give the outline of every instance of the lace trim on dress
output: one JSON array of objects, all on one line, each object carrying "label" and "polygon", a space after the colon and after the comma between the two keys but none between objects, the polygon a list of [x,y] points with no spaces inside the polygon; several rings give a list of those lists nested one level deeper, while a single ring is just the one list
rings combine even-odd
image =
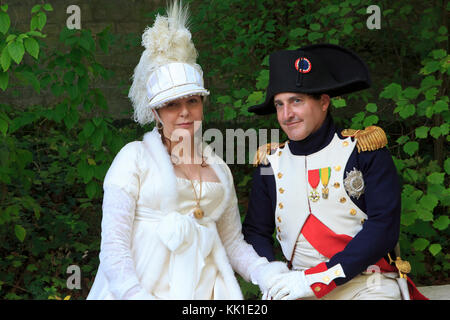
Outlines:
[{"label": "lace trim on dress", "polygon": [[[103,269],[108,280],[111,291],[117,299],[130,299],[136,294],[145,295],[136,273],[134,262],[131,252],[131,237],[136,203],[133,197],[122,189],[116,186],[104,186],[102,229],[100,259]],[[151,298],[150,293],[147,298]]]}]

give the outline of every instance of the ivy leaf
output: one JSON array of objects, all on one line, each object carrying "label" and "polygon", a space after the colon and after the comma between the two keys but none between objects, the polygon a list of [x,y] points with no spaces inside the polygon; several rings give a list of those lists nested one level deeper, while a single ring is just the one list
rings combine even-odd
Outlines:
[{"label": "ivy leaf", "polygon": [[430,61],[426,63],[424,67],[421,71],[423,74],[427,75],[434,72],[438,71],[440,68],[440,62],[438,61]]},{"label": "ivy leaf", "polygon": [[249,103],[253,105],[260,103],[262,103],[261,102],[263,98],[263,92],[261,91],[255,91],[249,95],[247,100],[248,102]]},{"label": "ivy leaf", "polygon": [[435,195],[431,194],[426,194],[428,195],[425,195],[420,199],[419,204],[424,208],[431,211],[436,207],[438,203],[438,199]]},{"label": "ivy leaf", "polygon": [[401,225],[405,226],[409,226],[413,224],[416,220],[417,219],[417,215],[416,212],[410,212],[408,213],[402,213],[401,218]]},{"label": "ivy leaf", "polygon": [[432,184],[437,184],[442,185],[444,182],[444,178],[445,174],[443,173],[434,172],[427,177],[427,181]]},{"label": "ivy leaf", "polygon": [[447,215],[443,216],[445,215],[441,216],[434,221],[433,226],[434,228],[439,230],[441,231],[447,229],[450,223],[450,219]]},{"label": "ivy leaf", "polygon": [[26,234],[26,230],[20,225],[15,225],[15,227],[14,229],[16,237],[18,238],[20,242],[23,242],[25,238]]},{"label": "ivy leaf", "polygon": [[360,127],[362,126],[361,122],[362,122],[365,116],[365,112],[357,112],[352,119],[352,127]]},{"label": "ivy leaf", "polygon": [[401,109],[399,113],[400,116],[404,119],[405,119],[415,114],[416,109],[414,105],[412,104],[408,104],[402,108]]},{"label": "ivy leaf", "polygon": [[412,245],[415,250],[419,251],[423,251],[428,246],[430,242],[426,239],[423,238],[419,238],[415,240]]},{"label": "ivy leaf", "polygon": [[366,109],[369,113],[370,112],[374,113],[377,112],[377,105],[374,103],[369,103],[366,105]]},{"label": "ivy leaf", "polygon": [[405,135],[404,135],[400,137],[395,141],[399,144],[404,144],[409,140],[409,136]]},{"label": "ivy leaf", "polygon": [[308,33],[308,39],[310,42],[314,42],[323,37],[324,35],[325,34],[321,33],[313,31],[313,32]]},{"label": "ivy leaf", "polygon": [[342,98],[338,99],[333,99],[332,101],[332,105],[336,108],[341,108],[346,106],[346,100]]},{"label": "ivy leaf", "polygon": [[233,108],[226,106],[224,108],[224,120],[231,120],[236,118],[236,112]]},{"label": "ivy leaf", "polygon": [[448,135],[449,131],[449,124],[447,123],[443,123],[440,127],[441,134],[444,135],[442,136]]},{"label": "ivy leaf", "polygon": [[45,26],[47,19],[47,17],[45,13],[44,12],[40,12],[37,14],[38,22],[38,27],[41,32],[43,28]]},{"label": "ivy leaf", "polygon": [[423,221],[433,221],[433,219],[434,217],[432,212],[428,210],[420,210],[418,214],[418,217]]},{"label": "ivy leaf", "polygon": [[432,255],[435,256],[442,250],[442,246],[439,244],[432,244],[431,246],[430,244],[429,250]]},{"label": "ivy leaf", "polygon": [[95,130],[95,127],[91,121],[87,121],[83,127],[82,134],[83,134],[85,138],[89,138]]},{"label": "ivy leaf", "polygon": [[15,40],[16,41],[12,41],[8,46],[7,45],[9,54],[14,61],[18,64],[20,63],[22,59],[25,52],[25,49],[23,43]]},{"label": "ivy leaf", "polygon": [[425,92],[425,96],[426,100],[430,100],[430,101],[434,100],[437,93],[438,93],[438,89],[434,87],[430,89],[429,89]]},{"label": "ivy leaf", "polygon": [[263,89],[267,88],[269,79],[269,70],[263,69],[265,70],[262,70],[257,78],[256,87],[258,89]]},{"label": "ivy leaf", "polygon": [[422,80],[421,85],[421,89],[424,90],[428,89],[432,87],[440,86],[442,82],[442,80],[435,80],[437,79],[433,76],[435,75],[429,75]]},{"label": "ivy leaf", "polygon": [[366,127],[373,125],[377,123],[379,119],[377,115],[372,115],[368,116],[368,117],[364,119],[363,126]]},{"label": "ivy leaf", "polygon": [[95,195],[97,192],[98,187],[97,184],[94,180],[91,180],[87,185],[85,191],[89,199],[92,199]]},{"label": "ivy leaf", "polygon": [[3,70],[5,73],[9,68],[11,63],[11,59],[8,48],[5,46],[2,51],[0,58],[0,63]]},{"label": "ivy leaf", "polygon": [[65,124],[68,129],[72,129],[79,119],[79,115],[77,109],[72,107],[67,113],[63,120]]},{"label": "ivy leaf", "polygon": [[289,34],[289,37],[294,38],[301,37],[305,35],[308,31],[307,29],[301,28],[296,28],[292,30],[291,30]]},{"label": "ivy leaf", "polygon": [[447,158],[444,163],[444,167],[445,171],[449,176],[450,174],[450,158]]},{"label": "ivy leaf", "polygon": [[434,138],[436,139],[440,137],[438,136],[441,136],[441,131],[440,127],[433,127],[430,131],[430,135]]},{"label": "ivy leaf", "polygon": [[395,100],[398,99],[402,90],[401,86],[399,84],[395,83],[391,83],[386,87],[384,89],[380,94],[381,99],[382,98],[391,99]]},{"label": "ivy leaf", "polygon": [[415,129],[415,134],[417,138],[421,138],[422,139],[427,138],[428,134],[428,132],[430,128],[425,126],[422,126]]},{"label": "ivy leaf", "polygon": [[447,52],[443,49],[436,49],[438,50],[434,50],[431,52],[431,56],[432,55],[434,59],[441,59],[447,56]]},{"label": "ivy leaf", "polygon": [[102,129],[98,128],[97,128],[94,133],[90,138],[91,144],[92,142],[92,147],[96,150],[100,148],[102,144],[104,137],[104,133]]},{"label": "ivy leaf", "polygon": [[408,141],[403,147],[404,152],[411,156],[419,149],[419,143],[415,141]]},{"label": "ivy leaf", "polygon": [[412,87],[407,87],[403,92],[403,94],[406,98],[411,99],[416,99],[420,92],[420,90]]},{"label": "ivy leaf", "polygon": [[43,8],[45,9],[43,10],[49,11],[53,11],[53,6],[52,8],[51,4],[44,4]]},{"label": "ivy leaf", "polygon": [[320,30],[321,27],[320,24],[316,23],[314,23],[310,25],[310,29],[314,31],[316,31]]},{"label": "ivy leaf", "polygon": [[6,34],[9,29],[10,25],[10,18],[8,14],[4,12],[0,12],[0,32],[4,34]]},{"label": "ivy leaf", "polygon": [[31,38],[26,38],[24,41],[24,46],[26,50],[30,55],[36,59],[38,59],[39,51],[39,45],[37,41],[35,39]]},{"label": "ivy leaf", "polygon": [[36,13],[41,9],[42,5],[38,4],[38,5],[33,6],[31,10],[32,15],[33,14]]},{"label": "ivy leaf", "polygon": [[343,33],[347,34],[351,34],[354,29],[354,27],[350,24],[345,24],[343,29]]}]

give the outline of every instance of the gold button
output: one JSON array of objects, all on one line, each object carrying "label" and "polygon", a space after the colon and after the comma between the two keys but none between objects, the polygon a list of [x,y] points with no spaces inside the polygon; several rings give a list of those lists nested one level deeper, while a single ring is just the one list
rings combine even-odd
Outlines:
[{"label": "gold button", "polygon": [[281,241],[281,236],[279,234],[278,237],[279,241]]},{"label": "gold button", "polygon": [[337,270],[333,273],[337,276],[341,275],[340,274],[340,270]]},{"label": "gold button", "polygon": [[361,219],[360,223],[361,222],[362,225],[365,221],[365,219]]},{"label": "gold button", "polygon": [[279,221],[281,224],[282,220],[280,216],[279,216],[277,216],[278,223]]},{"label": "gold button", "polygon": [[337,165],[338,166],[334,166],[334,168],[336,171],[340,171],[341,170],[341,166]]},{"label": "gold button", "polygon": [[281,233],[281,231],[279,227],[277,227],[278,234],[279,233]]},{"label": "gold button", "polygon": [[339,182],[335,182],[334,185],[335,188],[339,188],[340,187],[340,183]]},{"label": "gold button", "polygon": [[324,282],[328,282],[330,280],[328,276],[324,276],[326,277],[323,277],[323,280]]},{"label": "gold button", "polygon": [[356,216],[357,211],[355,209],[351,209],[350,212],[350,214],[354,216],[355,214]]},{"label": "gold button", "polygon": [[284,189],[283,188],[279,188],[279,191],[282,195],[284,193]]},{"label": "gold button", "polygon": [[313,289],[317,292],[319,292],[321,290],[320,286],[317,286]]},{"label": "gold button", "polygon": [[282,152],[283,151],[279,151],[278,154],[278,156],[281,156]]},{"label": "gold button", "polygon": [[277,174],[279,175],[277,175],[279,179],[281,179],[283,175],[281,172],[279,173]]},{"label": "gold button", "polygon": [[347,202],[346,201],[346,199],[347,198],[344,197],[340,198],[340,202],[343,203]]},{"label": "gold button", "polygon": [[348,146],[349,142],[347,141],[345,141],[342,143],[344,147]]},{"label": "gold button", "polygon": [[284,208],[282,207],[284,207],[282,203],[279,203],[279,208],[282,209]]}]

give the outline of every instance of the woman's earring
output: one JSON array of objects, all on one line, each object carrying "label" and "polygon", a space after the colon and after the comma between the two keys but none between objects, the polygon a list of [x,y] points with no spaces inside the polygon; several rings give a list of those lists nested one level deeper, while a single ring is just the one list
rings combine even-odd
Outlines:
[{"label": "woman's earring", "polygon": [[161,122],[157,121],[156,124],[157,129],[159,130],[163,129],[163,124]]}]

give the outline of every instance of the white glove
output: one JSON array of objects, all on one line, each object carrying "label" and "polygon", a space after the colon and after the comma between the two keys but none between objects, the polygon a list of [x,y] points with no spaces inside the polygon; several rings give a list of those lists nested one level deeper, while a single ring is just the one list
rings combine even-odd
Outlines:
[{"label": "white glove", "polygon": [[268,299],[279,300],[292,300],[315,296],[307,281],[305,276],[304,271],[290,271],[290,272],[281,274],[273,278],[274,283],[271,287],[268,293]]},{"label": "white glove", "polygon": [[289,272],[286,263],[278,261],[274,261],[276,262],[271,262],[259,265],[251,272],[250,277],[253,284],[257,284],[260,288],[260,289],[263,294],[262,300],[266,300],[269,289],[275,284],[275,278],[281,274]]}]

